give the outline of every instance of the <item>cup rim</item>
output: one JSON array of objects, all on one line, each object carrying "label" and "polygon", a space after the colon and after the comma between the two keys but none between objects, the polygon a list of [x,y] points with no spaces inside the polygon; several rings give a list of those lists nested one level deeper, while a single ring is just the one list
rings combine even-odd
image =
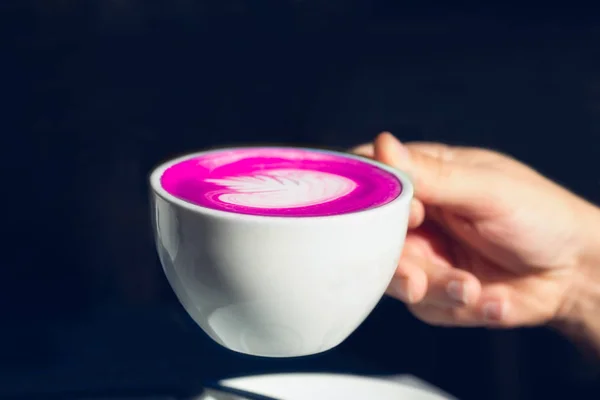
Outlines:
[{"label": "cup rim", "polygon": [[[390,166],[377,161],[353,154],[340,151],[294,146],[272,146],[257,145],[253,146],[236,146],[205,150],[186,154],[168,160],[154,167],[149,176],[150,185],[153,193],[164,200],[194,213],[198,213],[222,219],[229,219],[266,222],[299,221],[321,221],[365,216],[375,213],[382,212],[391,207],[397,206],[399,203],[410,202],[414,195],[414,186],[412,180],[408,174]],[[364,210],[360,210],[341,214],[312,216],[280,216],[245,214],[214,209],[195,204],[179,198],[171,194],[164,189],[160,181],[163,174],[167,169],[176,164],[193,158],[216,152],[252,149],[292,149],[324,153],[356,160],[372,165],[394,175],[400,182],[402,189],[399,195],[394,199],[382,205]]]}]

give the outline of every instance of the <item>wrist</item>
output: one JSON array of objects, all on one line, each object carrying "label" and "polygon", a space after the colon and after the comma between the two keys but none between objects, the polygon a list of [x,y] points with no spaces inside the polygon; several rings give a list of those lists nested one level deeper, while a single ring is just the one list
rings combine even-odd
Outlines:
[{"label": "wrist", "polygon": [[587,351],[592,351],[600,357],[600,209],[595,206],[586,203],[583,207],[581,225],[582,240],[583,244],[578,262],[574,270],[569,288],[565,294],[565,298],[562,306],[551,325],[561,332],[585,347]]}]

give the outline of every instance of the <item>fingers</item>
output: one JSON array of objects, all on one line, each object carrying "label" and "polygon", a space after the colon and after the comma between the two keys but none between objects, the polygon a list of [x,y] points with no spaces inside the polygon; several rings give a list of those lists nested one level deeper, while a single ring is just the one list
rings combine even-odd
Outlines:
[{"label": "fingers", "polygon": [[[472,204],[490,203],[489,186],[494,183],[489,176],[482,175],[480,169],[467,166],[450,161],[453,156],[451,148],[446,150],[442,157],[433,157],[428,153],[420,151],[411,151],[409,146],[405,146],[389,133],[383,133],[376,138],[374,145],[374,151],[375,159],[405,171],[412,176],[415,189],[415,197],[429,205],[471,209]],[[486,191],[481,188],[487,186]]]},{"label": "fingers", "polygon": [[411,201],[409,218],[408,229],[414,229],[420,226],[424,221],[426,213],[425,208],[422,202],[417,199],[412,199]]},{"label": "fingers", "polygon": [[404,263],[402,267],[397,270],[386,292],[390,296],[395,298],[408,304],[416,304],[422,302],[427,294],[428,284],[428,278],[424,270],[417,266],[417,265]]},{"label": "fingers", "polygon": [[429,324],[441,326],[451,326],[472,327],[476,326],[505,327],[514,326],[517,321],[511,321],[508,305],[510,304],[507,296],[501,293],[495,294],[491,290],[488,294],[482,288],[481,284],[477,278],[468,272],[455,268],[447,268],[429,263],[422,259],[413,258],[403,259],[386,293],[406,303],[410,311],[419,319]]},{"label": "fingers", "polygon": [[483,326],[500,328],[514,326],[505,322],[503,315],[507,313],[503,308],[508,303],[500,301],[487,303],[485,306],[469,307],[449,307],[445,308],[429,304],[423,304],[409,305],[409,310],[419,319],[426,323],[433,325],[449,327],[478,327]]},{"label": "fingers", "polygon": [[[446,215],[436,215],[436,210],[447,210],[457,218],[465,218],[466,223],[475,214],[490,214],[498,211],[494,199],[494,192],[499,180],[491,173],[476,166],[490,161],[490,157],[503,158],[500,154],[485,150],[448,146],[437,143],[414,142],[404,145],[387,132],[377,137],[374,143],[359,146],[352,151],[356,154],[374,159],[406,172],[410,175],[415,187],[415,197],[411,206],[409,228],[402,256],[394,276],[386,293],[406,303],[416,317],[428,323],[443,326],[473,326],[506,327],[521,325],[527,320],[520,310],[522,301],[502,282],[482,281],[472,273],[474,265],[480,265],[474,259],[462,260],[452,256],[453,249],[456,254],[456,243],[442,243],[449,238],[444,233],[428,231],[429,222],[423,222],[427,213],[427,221],[437,221],[447,225]],[[451,224],[458,227],[464,226],[460,219]]]},{"label": "fingers", "polygon": [[507,328],[521,325],[523,323],[515,320],[511,316],[513,310],[509,307],[510,303],[507,298],[494,298],[487,300],[481,300],[476,304],[471,306],[443,307],[433,304],[424,302],[415,304],[409,304],[408,307],[415,317],[426,323],[433,325],[451,327],[479,327],[483,326],[495,328]]},{"label": "fingers", "polygon": [[442,265],[436,265],[425,257],[417,254],[408,249],[408,254],[404,253],[388,290],[388,294],[408,304],[425,304],[443,308],[472,306],[478,302],[481,294],[481,285],[478,279],[470,273],[461,269]]},{"label": "fingers", "polygon": [[450,253],[453,244],[447,241],[428,223],[416,230],[408,233],[402,256],[394,276],[387,290],[387,294],[406,303],[413,314],[426,323],[443,326],[491,326],[495,327],[512,326],[518,322],[519,315],[515,312],[510,312],[508,291],[500,284],[484,284],[472,273],[461,268],[454,263],[462,261],[453,258]]}]

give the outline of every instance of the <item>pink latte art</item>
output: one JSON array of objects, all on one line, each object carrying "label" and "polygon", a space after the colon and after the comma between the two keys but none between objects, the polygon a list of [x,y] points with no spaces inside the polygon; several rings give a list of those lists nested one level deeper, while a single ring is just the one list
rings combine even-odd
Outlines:
[{"label": "pink latte art", "polygon": [[162,175],[161,182],[164,189],[173,196],[202,207],[218,210],[244,214],[271,216],[301,217],[335,215],[365,210],[386,204],[398,197],[402,189],[401,183],[396,176],[372,164],[338,154],[324,151],[287,148],[248,148],[215,151],[182,161],[169,167]]}]

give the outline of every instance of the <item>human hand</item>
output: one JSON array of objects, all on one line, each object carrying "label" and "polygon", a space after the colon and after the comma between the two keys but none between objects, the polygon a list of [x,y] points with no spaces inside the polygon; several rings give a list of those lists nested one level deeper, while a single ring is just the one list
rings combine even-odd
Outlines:
[{"label": "human hand", "polygon": [[454,147],[436,143],[408,143],[403,145],[389,133],[382,133],[373,143],[356,147],[354,152],[403,170],[413,177],[415,192],[408,232],[400,262],[387,293],[405,302],[416,317],[430,324],[446,326],[472,326],[511,327],[541,325],[562,317],[569,312],[577,285],[583,278],[590,246],[590,237],[597,236],[590,221],[591,215],[600,220],[594,206],[546,178],[531,168],[503,154],[478,148]]}]

